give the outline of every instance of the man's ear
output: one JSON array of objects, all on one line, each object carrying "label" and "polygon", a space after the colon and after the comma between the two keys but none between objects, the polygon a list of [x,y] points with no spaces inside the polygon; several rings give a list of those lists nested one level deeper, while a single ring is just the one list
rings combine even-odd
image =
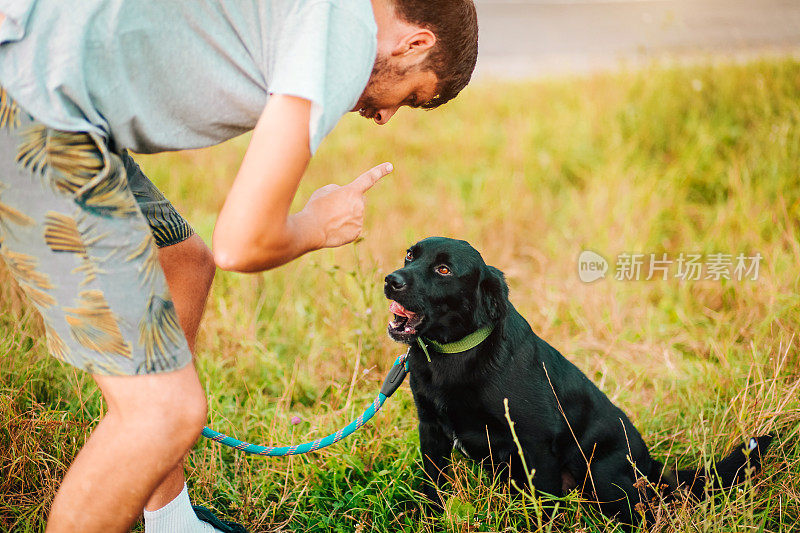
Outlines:
[{"label": "man's ear", "polygon": [[503,273],[498,269],[494,267],[486,265],[483,269],[482,278],[480,283],[479,300],[479,308],[482,312],[488,321],[495,322],[499,321],[507,315],[508,307],[508,295],[509,291]]},{"label": "man's ear", "polygon": [[392,51],[392,56],[401,56],[415,54],[425,54],[436,44],[436,37],[432,31],[424,28],[417,27],[403,36]]}]

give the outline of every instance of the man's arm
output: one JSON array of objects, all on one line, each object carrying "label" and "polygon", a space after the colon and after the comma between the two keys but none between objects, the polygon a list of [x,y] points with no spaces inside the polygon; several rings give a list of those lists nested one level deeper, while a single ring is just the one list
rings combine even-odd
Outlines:
[{"label": "man's arm", "polygon": [[309,125],[311,102],[302,98],[283,95],[272,95],[254,130],[242,163],[216,223],[213,238],[213,252],[216,264],[225,271],[256,272],[279,266],[311,250],[345,244],[357,238],[362,229],[364,209],[364,193],[379,179],[391,171],[391,165],[382,164],[366,172],[346,186],[328,185],[316,191],[300,212],[289,216],[290,206],[311,156],[309,148]]}]

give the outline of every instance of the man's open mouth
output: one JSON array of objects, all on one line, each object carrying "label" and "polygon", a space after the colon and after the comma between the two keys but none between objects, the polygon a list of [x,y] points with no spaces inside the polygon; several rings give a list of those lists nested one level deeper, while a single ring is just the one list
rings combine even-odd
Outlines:
[{"label": "man's open mouth", "polygon": [[424,315],[407,310],[401,305],[395,301],[391,301],[389,309],[394,315],[394,320],[390,321],[388,325],[388,330],[390,335],[398,337],[407,337],[417,334],[417,329],[424,319]]}]

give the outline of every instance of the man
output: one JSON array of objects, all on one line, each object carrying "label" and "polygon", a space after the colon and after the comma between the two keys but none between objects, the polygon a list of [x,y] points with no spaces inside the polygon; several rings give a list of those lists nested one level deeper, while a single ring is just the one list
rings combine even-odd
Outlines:
[{"label": "man", "polygon": [[[365,192],[392,168],[388,163],[372,168],[345,186],[328,185],[316,191],[302,210],[291,215],[288,210],[312,153],[345,112],[353,111],[384,125],[402,105],[432,109],[454,98],[470,79],[477,53],[477,24],[472,0],[304,0],[294,1],[195,0],[191,2],[155,0],[0,0],[0,256],[43,317],[51,354],[92,373],[109,408],[68,471],[51,508],[47,531],[123,531],[145,510],[145,531],[213,531],[211,524],[199,521],[188,502],[181,460],[194,443],[206,419],[206,402],[191,360],[197,330],[215,268],[251,273],[281,265],[311,250],[350,243],[361,233]],[[252,138],[214,229],[212,254],[124,151],[153,152],[209,146],[252,129]],[[202,515],[221,530],[238,530]]]}]

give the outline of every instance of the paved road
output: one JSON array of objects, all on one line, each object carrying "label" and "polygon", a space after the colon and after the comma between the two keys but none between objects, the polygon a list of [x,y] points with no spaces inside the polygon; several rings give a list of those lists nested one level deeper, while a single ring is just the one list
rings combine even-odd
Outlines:
[{"label": "paved road", "polygon": [[635,65],[655,58],[690,59],[707,56],[749,57],[764,54],[800,53],[800,0],[486,0],[477,0],[480,31],[480,51],[476,75],[486,77],[527,77],[553,73],[578,72],[617,67],[622,63]]}]

